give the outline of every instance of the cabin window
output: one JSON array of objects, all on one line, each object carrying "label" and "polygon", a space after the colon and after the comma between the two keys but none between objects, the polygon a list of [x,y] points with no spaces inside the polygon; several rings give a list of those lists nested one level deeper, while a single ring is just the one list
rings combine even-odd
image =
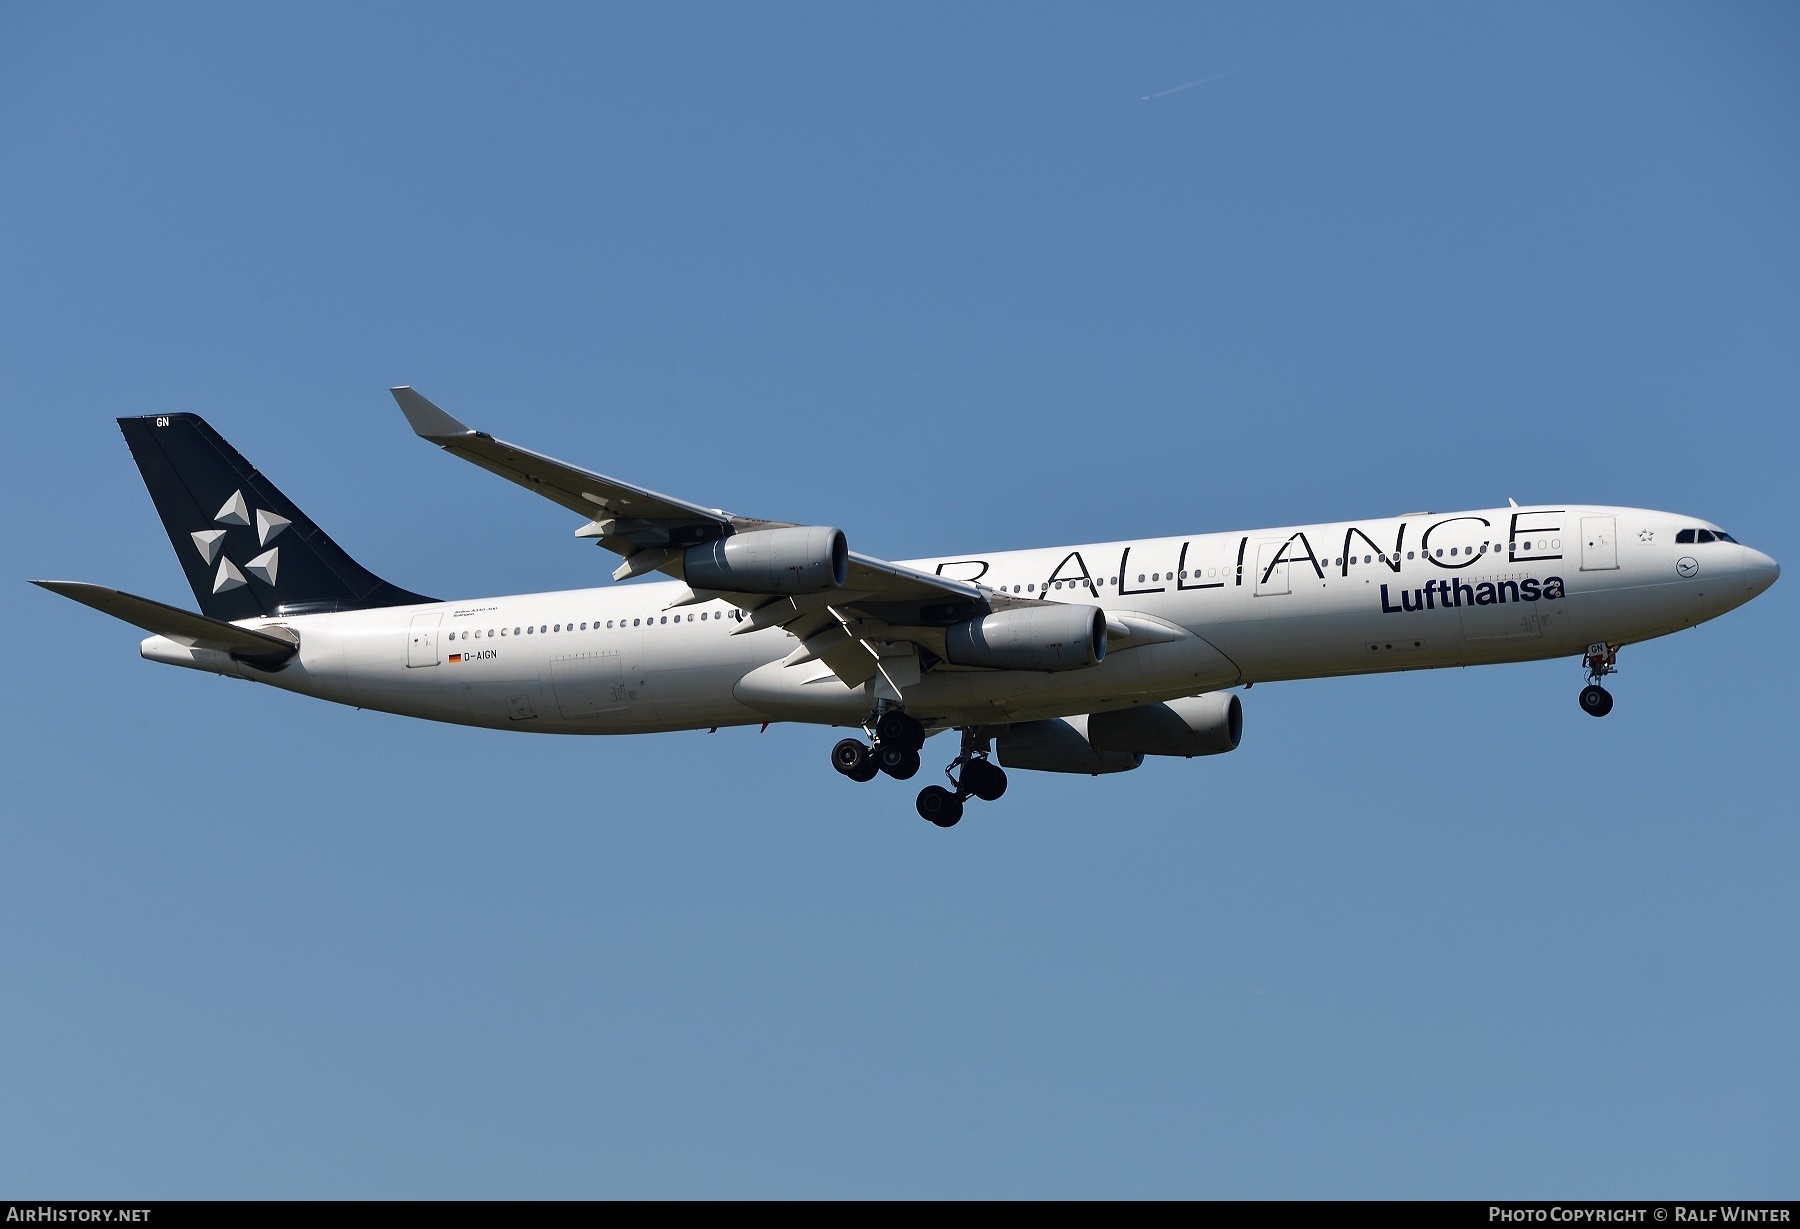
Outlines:
[{"label": "cabin window", "polygon": [[1144,574],[1140,574],[1137,579],[1137,583],[1141,584],[1145,583],[1145,579],[1146,579]]}]

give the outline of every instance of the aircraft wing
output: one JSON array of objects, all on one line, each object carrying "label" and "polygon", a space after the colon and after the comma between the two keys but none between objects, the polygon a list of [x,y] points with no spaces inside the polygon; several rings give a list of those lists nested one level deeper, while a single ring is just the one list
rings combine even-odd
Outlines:
[{"label": "aircraft wing", "polygon": [[[749,531],[794,527],[793,523],[743,517],[653,492],[504,442],[460,422],[408,386],[390,390],[416,434],[458,456],[590,519],[576,532],[625,557],[613,577],[621,580],[658,570],[686,580],[682,556],[688,548]],[[1039,603],[851,552],[843,584],[827,592],[787,595],[692,587],[674,606],[723,598],[747,612],[741,632],[781,625],[803,642],[790,664],[822,659],[849,684],[858,685],[878,672],[876,640],[902,640],[941,648],[943,627],[1004,607]]]},{"label": "aircraft wing", "polygon": [[[596,522],[623,521],[615,535],[628,545],[633,538],[652,542],[664,537],[702,542],[735,528],[776,526],[787,523],[751,520],[663,495],[580,468],[497,439],[487,433],[467,427],[408,386],[390,390],[416,434],[448,452],[522,486]],[[649,522],[640,527],[629,522]]]}]

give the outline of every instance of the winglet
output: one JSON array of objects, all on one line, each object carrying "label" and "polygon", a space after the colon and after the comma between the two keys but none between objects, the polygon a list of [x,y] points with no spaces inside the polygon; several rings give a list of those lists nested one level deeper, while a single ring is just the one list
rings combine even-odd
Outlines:
[{"label": "winglet", "polygon": [[438,443],[475,433],[469,427],[454,418],[409,386],[396,386],[390,390],[413,430],[422,438]]}]

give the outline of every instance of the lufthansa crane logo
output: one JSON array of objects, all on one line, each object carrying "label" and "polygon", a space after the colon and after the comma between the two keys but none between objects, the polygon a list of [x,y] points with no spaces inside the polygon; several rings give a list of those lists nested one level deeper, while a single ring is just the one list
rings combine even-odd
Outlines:
[{"label": "lufthansa crane logo", "polygon": [[[248,561],[241,569],[223,553],[226,529],[210,529],[191,533],[191,539],[208,566],[218,564],[211,591],[218,594],[245,586],[248,582],[246,574],[271,586],[277,583],[279,564],[279,548],[268,548]],[[213,519],[217,524],[249,528],[252,524],[252,513],[239,489],[226,502]],[[291,524],[291,520],[258,508],[253,515],[259,545],[265,547]]]},{"label": "lufthansa crane logo", "polygon": [[1675,566],[1678,575],[1683,578],[1690,579],[1696,576],[1700,569],[1698,561],[1691,557],[1684,556],[1677,560]]}]

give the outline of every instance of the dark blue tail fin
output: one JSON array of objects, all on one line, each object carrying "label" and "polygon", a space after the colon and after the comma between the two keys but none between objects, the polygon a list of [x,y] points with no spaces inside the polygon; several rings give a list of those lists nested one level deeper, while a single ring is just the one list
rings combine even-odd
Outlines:
[{"label": "dark blue tail fin", "polygon": [[118,419],[121,428],[204,615],[223,620],[424,603],[435,600],[395,587],[360,566],[199,416],[189,413]]}]

